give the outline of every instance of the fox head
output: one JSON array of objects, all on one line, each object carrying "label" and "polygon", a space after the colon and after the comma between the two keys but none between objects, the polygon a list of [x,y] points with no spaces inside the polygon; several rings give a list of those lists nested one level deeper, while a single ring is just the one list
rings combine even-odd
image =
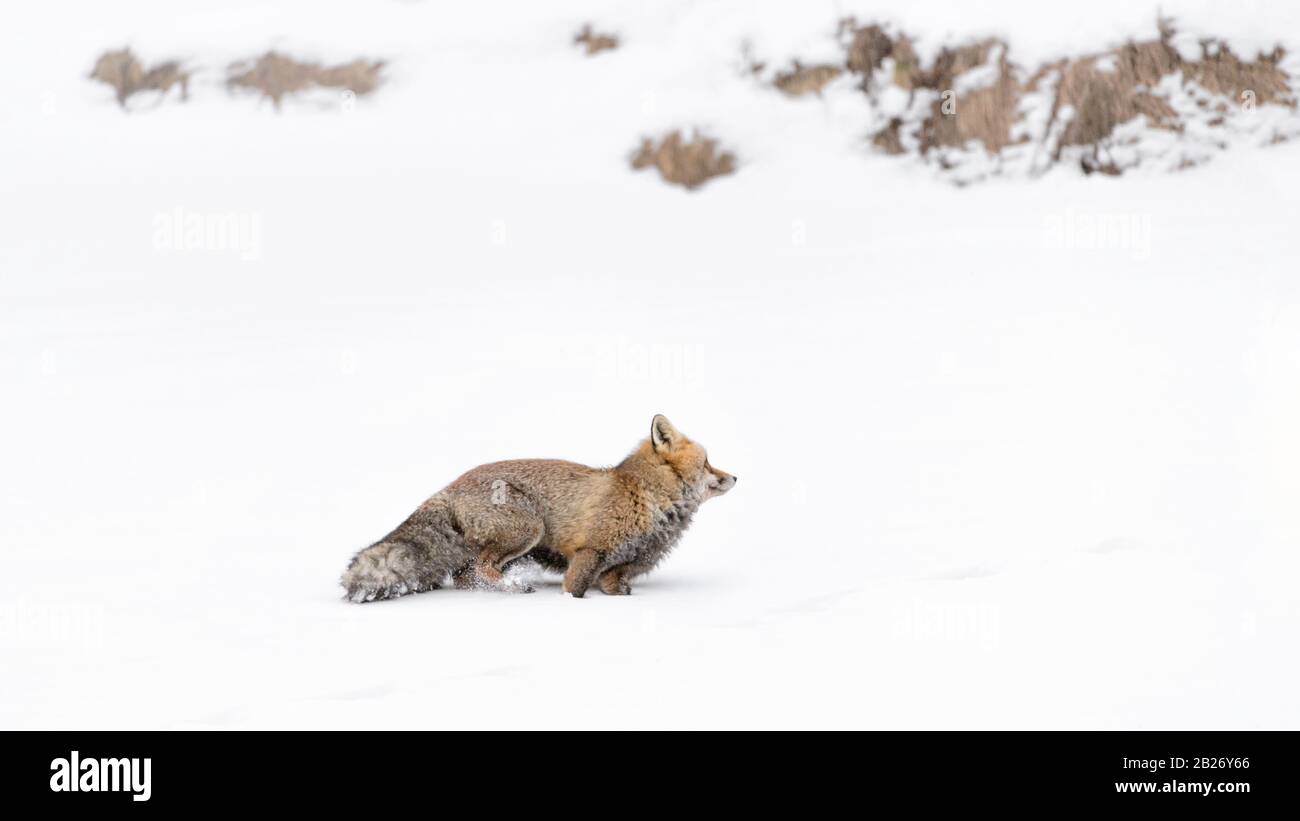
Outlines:
[{"label": "fox head", "polygon": [[659,414],[652,419],[650,443],[655,455],[674,470],[684,483],[692,487],[704,501],[727,492],[738,482],[736,477],[710,465],[706,449],[680,433],[665,416]]}]

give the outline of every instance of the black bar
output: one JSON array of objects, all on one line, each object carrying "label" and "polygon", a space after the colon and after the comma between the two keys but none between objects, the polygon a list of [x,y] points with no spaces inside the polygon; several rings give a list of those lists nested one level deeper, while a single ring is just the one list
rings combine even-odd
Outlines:
[{"label": "black bar", "polygon": [[[756,807],[800,800],[811,807],[907,800],[916,806],[972,809],[977,806],[1171,809],[1191,807],[1231,811],[1250,806],[1289,806],[1294,803],[1298,737],[1294,732],[986,732],[553,734],[549,733],[229,732],[180,731],[176,732],[14,732],[3,734],[3,786],[6,797],[41,807],[132,813],[193,808],[209,811],[247,809],[255,799],[259,808],[369,812],[429,808],[436,802],[462,800],[508,811],[521,802],[579,801],[583,804],[608,800],[621,807],[681,809],[683,796]],[[74,750],[81,768],[104,774],[103,760],[137,759],[137,774],[149,758],[149,797],[138,801],[129,787],[116,792],[54,791],[50,785]]]}]

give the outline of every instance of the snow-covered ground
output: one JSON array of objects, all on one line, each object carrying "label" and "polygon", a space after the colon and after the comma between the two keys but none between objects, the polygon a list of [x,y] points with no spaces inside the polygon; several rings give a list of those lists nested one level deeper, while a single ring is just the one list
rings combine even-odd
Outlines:
[{"label": "snow-covered ground", "polygon": [[[1186,173],[1085,179],[1074,169],[956,189],[924,166],[868,150],[862,99],[850,92],[792,101],[742,72],[741,42],[768,59],[833,57],[837,18],[889,19],[938,43],[953,35],[1003,35],[1023,60],[1100,48],[1152,32],[1157,3],[658,2],[311,2],[82,2],[30,6],[0,40],[0,385],[0,727],[407,727],[1300,728],[1296,585],[1300,539],[1300,291],[1295,249],[1300,143],[1228,152]],[[442,591],[362,606],[343,603],[336,579],[347,560],[465,468],[494,459],[544,455],[608,465],[634,446],[658,411],[708,446],[712,461],[744,481],[705,508],[673,556],[629,597],[564,598],[554,579],[532,596]],[[387,85],[353,104],[329,96],[272,106],[224,91],[223,66],[271,48],[332,63],[360,56],[389,60]],[[741,170],[690,194],[626,166],[640,136],[700,125],[738,152]],[[196,70],[190,100],[118,110],[109,88],[85,79],[97,54],[128,43],[147,63],[178,56]],[[1300,30],[1300,10],[1284,3],[1162,3],[1186,27],[1253,49]],[[587,20],[623,36],[620,49],[587,59],[569,42]],[[186,227],[231,215],[244,230],[233,247],[187,240]]]}]

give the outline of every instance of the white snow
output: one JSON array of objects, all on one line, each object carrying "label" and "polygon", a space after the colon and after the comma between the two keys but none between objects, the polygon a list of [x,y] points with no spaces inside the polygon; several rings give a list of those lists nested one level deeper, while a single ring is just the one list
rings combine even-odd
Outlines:
[{"label": "white snow", "polygon": [[[1300,143],[1235,148],[1182,173],[1085,179],[1072,168],[956,190],[924,167],[867,150],[868,107],[852,92],[791,101],[740,71],[742,41],[762,60],[832,59],[838,17],[890,20],[932,48],[956,36],[1001,35],[1022,63],[1099,49],[1153,31],[1157,3],[661,3],[204,2],[182,12],[169,2],[36,5],[0,34],[11,69],[0,78],[0,459],[0,726],[7,728],[455,727],[1298,728],[1295,578],[1300,566],[1300,297],[1294,242]],[[364,606],[343,602],[337,579],[347,560],[466,468],[490,460],[537,455],[611,464],[643,437],[657,411],[708,446],[712,463],[741,477],[735,491],[705,505],[677,550],[628,597],[565,598],[551,578],[532,596],[442,590]],[[315,60],[387,59],[389,82],[372,97],[269,104],[224,91],[223,66],[271,47]],[[740,171],[690,194],[626,166],[641,135],[700,125],[739,154]],[[109,88],[85,79],[98,53],[127,43],[147,62],[182,56],[197,70],[190,100],[118,110]],[[1190,32],[1225,37],[1244,55],[1300,28],[1300,6],[1161,2]],[[620,49],[587,59],[569,41],[587,20],[624,38]],[[185,242],[188,217],[235,231]]]}]

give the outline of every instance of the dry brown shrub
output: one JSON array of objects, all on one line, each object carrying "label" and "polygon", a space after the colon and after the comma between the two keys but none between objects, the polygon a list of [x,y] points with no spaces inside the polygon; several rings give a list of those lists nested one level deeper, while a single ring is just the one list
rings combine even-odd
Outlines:
[{"label": "dry brown shrub", "polygon": [[620,42],[616,35],[595,32],[590,24],[586,24],[574,38],[574,44],[585,46],[585,52],[587,56],[593,56],[603,51],[616,49]]},{"label": "dry brown shrub", "polygon": [[1003,65],[1005,65],[1006,51],[1005,45],[995,39],[987,39],[952,48],[944,47],[936,57],[932,66],[927,70],[917,69],[914,87],[922,87],[940,91],[952,89],[958,76],[987,63],[996,48],[1001,47]]},{"label": "dry brown shrub", "polygon": [[809,94],[820,94],[823,88],[843,73],[840,68],[830,65],[805,66],[795,60],[791,70],[777,74],[773,81],[773,85],[788,96],[801,96]]},{"label": "dry brown shrub", "polygon": [[972,140],[979,140],[988,152],[996,153],[1012,142],[1011,131],[1019,116],[1018,107],[1023,90],[1008,59],[1006,45],[991,39],[953,49],[942,49],[930,70],[917,73],[917,81],[924,87],[943,93],[953,90],[959,76],[971,70],[985,65],[997,55],[997,78],[990,84],[970,91],[953,99],[952,113],[945,113],[943,97],[933,103],[930,115],[922,125],[920,147],[923,154],[935,146],[963,146]]},{"label": "dry brown shrub", "polygon": [[851,73],[868,75],[875,70],[880,68],[884,60],[892,54],[894,47],[894,40],[879,26],[875,24],[860,26],[852,18],[841,21],[840,30],[842,36],[848,35],[846,67]]},{"label": "dry brown shrub", "polygon": [[1296,102],[1291,93],[1288,75],[1278,66],[1286,54],[1280,47],[1268,54],[1260,54],[1255,61],[1247,63],[1238,58],[1226,45],[1221,44],[1213,51],[1209,44],[1203,44],[1203,59],[1191,65],[1188,75],[1212,93],[1241,101],[1244,91],[1254,92],[1256,102],[1263,104],[1276,103],[1295,108]]},{"label": "dry brown shrub", "polygon": [[920,59],[916,52],[911,39],[905,35],[901,35],[896,41],[891,56],[894,61],[894,72],[893,81],[902,88],[909,90],[927,86],[928,75],[922,68]]},{"label": "dry brown shrub", "polygon": [[[1128,43],[1103,55],[1094,55],[1058,64],[1059,80],[1051,117],[1054,121],[1064,105],[1074,109],[1074,117],[1065,128],[1058,147],[1072,145],[1096,145],[1110,136],[1116,126],[1143,115],[1157,128],[1182,129],[1175,111],[1166,101],[1149,93],[1164,77],[1180,72],[1185,79],[1195,81],[1211,93],[1240,101],[1244,92],[1252,92],[1256,103],[1278,103],[1294,107],[1288,79],[1278,65],[1284,55],[1280,48],[1251,62],[1243,62],[1223,43],[1203,41],[1201,60],[1185,61],[1170,42],[1174,32],[1171,21],[1161,20],[1159,40]],[[1110,68],[1098,68],[1100,59],[1110,63]],[[1226,112],[1222,103],[1216,110]]]},{"label": "dry brown shrub", "polygon": [[106,52],[98,59],[89,77],[110,85],[115,89],[117,102],[124,108],[129,97],[141,91],[158,91],[164,94],[176,85],[180,86],[182,101],[188,98],[189,73],[182,70],[179,61],[169,61],[155,65],[147,70],[132,53],[128,47],[120,50]]},{"label": "dry brown shrub", "polygon": [[862,88],[869,91],[871,74],[882,66],[886,58],[894,59],[894,83],[907,90],[927,85],[911,39],[905,34],[891,35],[882,27],[876,24],[859,25],[853,17],[841,21],[839,29],[841,39],[846,42],[846,68],[853,73],[863,75]]},{"label": "dry brown shrub", "polygon": [[888,154],[897,155],[905,152],[901,137],[901,128],[904,122],[899,118],[893,117],[888,124],[871,138],[873,144]]},{"label": "dry brown shrub", "polygon": [[1159,83],[1163,77],[1180,69],[1183,62],[1176,49],[1171,46],[1167,40],[1161,40],[1130,42],[1110,52],[1118,67],[1117,71],[1130,80],[1132,84],[1140,84],[1152,87]]},{"label": "dry brown shrub", "polygon": [[[1128,45],[1113,55],[1118,58],[1111,69],[1098,68],[1097,58],[1092,57],[1066,62],[1061,68],[1051,115],[1054,122],[1063,106],[1070,106],[1075,114],[1061,134],[1057,154],[1061,146],[1096,144],[1109,136],[1117,126],[1139,116],[1146,116],[1155,127],[1177,128],[1176,113],[1166,101],[1149,93],[1145,88],[1158,82],[1159,78],[1147,82],[1137,78],[1150,75],[1161,64],[1151,58],[1159,52]],[[1147,59],[1137,59],[1144,54]]]},{"label": "dry brown shrub", "polygon": [[384,65],[383,61],[371,62],[361,59],[357,59],[349,63],[320,69],[315,78],[316,84],[326,87],[348,89],[358,96],[363,96],[377,89],[381,81],[380,73]]},{"label": "dry brown shrub", "polygon": [[1057,65],[1058,77],[1051,115],[1054,122],[1063,107],[1069,106],[1075,113],[1061,135],[1055,152],[1059,157],[1061,147],[1075,145],[1095,145],[1107,138],[1117,126],[1143,115],[1156,127],[1178,128],[1176,113],[1168,103],[1150,93],[1163,77],[1181,69],[1184,62],[1169,41],[1173,34],[1173,29],[1162,24],[1160,40],[1131,42],[1104,54],[1063,61]]},{"label": "dry brown shrub", "polygon": [[[1024,90],[1007,58],[1007,45],[996,39],[979,40],[962,46],[942,49],[928,68],[922,64],[909,37],[905,33],[892,36],[877,24],[860,25],[851,18],[840,23],[840,35],[846,43],[846,66],[850,72],[866,75],[862,86],[866,91],[871,73],[881,68],[887,58],[893,61],[892,82],[904,90],[928,89],[942,93],[953,90],[959,75],[988,64],[997,52],[997,77],[995,82],[954,99],[955,108],[952,114],[944,114],[942,97],[936,101],[920,130],[920,149],[923,153],[936,146],[962,146],[973,140],[980,140],[990,153],[998,152],[1011,142],[1011,130],[1018,117],[1019,100]],[[888,153],[904,153],[900,132],[905,123],[895,119],[872,137],[872,143]]]},{"label": "dry brown shrub", "polygon": [[[1229,104],[1245,101],[1252,93],[1254,103],[1296,106],[1288,76],[1280,67],[1284,54],[1280,48],[1245,62],[1219,41],[1203,40],[1199,60],[1185,60],[1173,45],[1173,22],[1162,18],[1157,39],[1131,42],[1105,52],[1061,61],[1041,67],[1026,82],[1009,59],[1006,44],[991,38],[956,47],[944,47],[929,65],[922,64],[906,34],[891,35],[878,25],[860,25],[851,19],[840,23],[848,70],[868,76],[890,59],[894,65],[892,81],[904,90],[953,91],[961,75],[996,61],[996,80],[955,98],[946,115],[942,96],[917,128],[919,150],[924,154],[939,146],[961,147],[976,139],[992,154],[1013,143],[1012,132],[1019,118],[1022,97],[1048,78],[1055,83],[1049,118],[1049,133],[1068,107],[1074,113],[1055,139],[1052,156],[1059,161],[1064,146],[1093,146],[1092,158],[1083,160],[1087,173],[1119,174],[1122,169],[1100,158],[1100,151],[1119,125],[1144,116],[1153,127],[1181,130],[1183,126],[1173,106],[1153,91],[1167,75],[1178,74],[1222,98],[1212,110],[1226,115]],[[907,123],[893,121],[871,137],[873,144],[890,154],[904,152],[902,133]],[[1198,101],[1202,108],[1211,108],[1210,102]]]},{"label": "dry brown shrub", "polygon": [[342,88],[360,96],[373,92],[382,80],[380,73],[384,65],[382,61],[372,62],[361,59],[331,67],[323,67],[318,64],[301,62],[275,52],[268,52],[255,60],[236,64],[231,67],[227,82],[229,86],[257,90],[270,99],[278,110],[283,97],[317,87]]},{"label": "dry brown shrub", "polygon": [[733,153],[720,150],[718,141],[696,134],[689,142],[685,141],[679,131],[673,131],[662,138],[657,144],[650,138],[643,139],[641,145],[631,158],[632,169],[640,170],[651,167],[657,168],[662,178],[667,182],[680,185],[693,190],[712,178],[733,173],[736,168],[736,159]]}]

